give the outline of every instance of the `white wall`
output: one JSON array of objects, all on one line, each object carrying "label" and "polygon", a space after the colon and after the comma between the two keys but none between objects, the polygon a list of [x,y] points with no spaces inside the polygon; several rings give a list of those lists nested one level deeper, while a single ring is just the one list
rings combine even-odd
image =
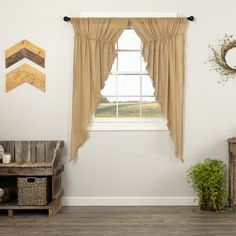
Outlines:
[{"label": "white wall", "polygon": [[[46,0],[0,0],[0,139],[64,139],[66,144],[65,157],[68,161],[68,152],[70,140],[72,72],[73,48],[73,33],[72,26],[62,20],[63,15],[76,16],[81,12],[177,12],[181,16],[193,15],[197,18],[196,22],[189,23],[186,39],[186,72],[185,95],[184,164],[177,160],[174,156],[172,145],[167,131],[127,131],[91,132],[90,138],[80,151],[78,160],[74,163],[66,162],[65,171],[63,175],[63,183],[66,197],[70,197],[76,201],[78,197],[82,199],[94,199],[115,197],[126,198],[181,198],[193,196],[192,190],[186,181],[186,170],[193,164],[207,157],[219,158],[227,162],[227,146],[226,139],[236,134],[236,108],[234,102],[236,98],[236,81],[229,81],[224,87],[216,82],[219,76],[216,72],[209,72],[209,65],[204,63],[208,58],[209,52],[208,43],[217,44],[219,39],[223,38],[225,33],[236,34],[235,27],[236,17],[235,12],[236,4],[235,0],[221,1],[153,0],[139,1],[83,0],[50,1]],[[43,93],[27,84],[23,85],[8,93],[5,92],[5,70],[4,54],[5,50],[22,39],[27,39],[46,50],[46,93]]]}]

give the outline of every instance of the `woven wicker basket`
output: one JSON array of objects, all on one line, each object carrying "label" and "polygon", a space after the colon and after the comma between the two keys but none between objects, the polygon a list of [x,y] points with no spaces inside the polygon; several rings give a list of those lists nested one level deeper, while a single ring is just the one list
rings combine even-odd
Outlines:
[{"label": "woven wicker basket", "polygon": [[48,177],[18,177],[18,205],[47,205],[49,201],[48,181]]},{"label": "woven wicker basket", "polygon": [[0,203],[5,203],[10,201],[11,189],[8,187],[4,187],[2,188],[4,192],[4,195],[0,197]]}]

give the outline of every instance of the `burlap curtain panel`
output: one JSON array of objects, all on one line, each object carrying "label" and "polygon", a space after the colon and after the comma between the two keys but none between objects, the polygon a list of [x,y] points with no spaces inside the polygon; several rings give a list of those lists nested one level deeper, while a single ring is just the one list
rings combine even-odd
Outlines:
[{"label": "burlap curtain panel", "polygon": [[116,56],[115,45],[119,37],[128,23],[128,19],[102,18],[72,18],[71,20],[75,32],[74,51],[73,91],[72,110],[71,146],[71,160],[76,158],[78,148],[84,143],[87,137],[87,129],[92,115],[95,111],[100,101],[101,91],[108,76],[108,74],[112,67],[113,62]]},{"label": "burlap curtain panel", "polygon": [[131,19],[131,24],[136,32],[142,40],[143,44],[142,56],[147,64],[146,68],[151,79],[152,79],[155,90],[155,94],[156,100],[160,103],[162,115],[167,119],[169,131],[175,147],[176,156],[182,160],[183,150],[183,94],[184,72],[184,37],[187,20],[186,18],[145,18],[143,19]]},{"label": "burlap curtain panel", "polygon": [[133,18],[129,19],[111,18],[71,18],[75,33],[74,68],[72,118],[71,145],[71,159],[75,159],[78,149],[85,141],[87,137],[87,127],[90,121],[92,115],[95,111],[100,100],[100,94],[112,65],[116,55],[115,50],[115,45],[119,37],[127,25],[130,23],[143,42],[143,47],[142,54],[147,64],[147,70],[153,82],[155,90],[155,96],[161,106],[162,115],[167,118],[168,124],[172,139],[175,145],[176,155],[182,160],[183,144],[183,93],[184,71],[184,38],[185,28],[187,20],[184,18]]}]

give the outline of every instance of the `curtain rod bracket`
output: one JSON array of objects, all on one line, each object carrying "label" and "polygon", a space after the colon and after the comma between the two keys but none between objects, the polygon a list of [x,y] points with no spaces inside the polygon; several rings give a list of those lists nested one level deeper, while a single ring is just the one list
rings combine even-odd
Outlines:
[{"label": "curtain rod bracket", "polygon": [[[64,16],[63,19],[64,21],[69,22],[71,21],[71,18],[67,16]],[[190,16],[186,18],[188,19],[186,20],[193,21],[194,21],[195,17],[194,16]]]}]

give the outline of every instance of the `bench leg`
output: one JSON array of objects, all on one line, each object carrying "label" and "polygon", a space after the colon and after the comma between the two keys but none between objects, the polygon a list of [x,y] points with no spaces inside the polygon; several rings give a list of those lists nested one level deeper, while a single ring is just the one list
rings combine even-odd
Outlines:
[{"label": "bench leg", "polygon": [[55,214],[53,214],[53,209],[49,209],[48,212],[48,216],[51,217]]},{"label": "bench leg", "polygon": [[14,212],[14,210],[12,209],[8,209],[8,216],[11,217],[13,216]]}]

